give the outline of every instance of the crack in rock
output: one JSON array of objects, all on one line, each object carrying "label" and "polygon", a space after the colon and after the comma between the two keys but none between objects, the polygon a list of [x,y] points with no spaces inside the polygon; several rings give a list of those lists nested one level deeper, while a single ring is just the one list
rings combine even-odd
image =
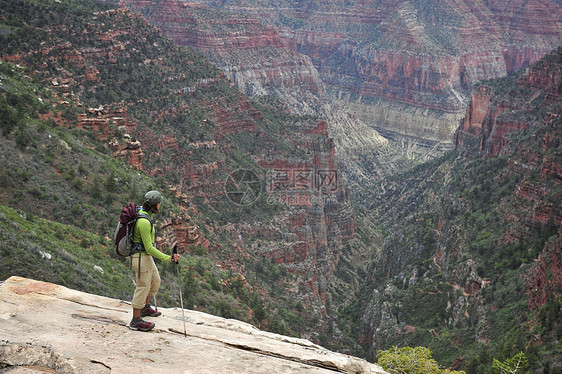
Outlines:
[{"label": "crack in rock", "polygon": [[[238,349],[258,354],[277,358],[298,363],[342,373],[349,373],[358,374],[365,373],[365,370],[358,364],[349,364],[342,368],[329,361],[323,361],[315,359],[302,359],[298,357],[284,355],[282,354],[264,350],[246,345],[226,342],[221,340],[206,337],[187,334],[187,336],[220,343],[232,348]],[[184,335],[184,332],[170,328],[168,331],[179,334]],[[302,345],[305,348],[311,348]]]},{"label": "crack in rock", "polygon": [[80,314],[76,314],[76,313],[71,315],[72,317],[73,318],[86,321],[91,322],[97,323],[105,325],[112,324],[116,324],[122,326],[126,326],[127,324],[121,321],[118,321],[108,317],[100,316],[91,316]]}]

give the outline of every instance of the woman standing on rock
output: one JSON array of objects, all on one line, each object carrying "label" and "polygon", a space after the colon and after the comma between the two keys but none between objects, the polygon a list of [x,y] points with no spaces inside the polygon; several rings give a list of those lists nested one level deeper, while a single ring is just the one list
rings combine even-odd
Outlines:
[{"label": "woman standing on rock", "polygon": [[[150,302],[151,297],[155,296],[159,288],[161,281],[159,272],[154,262],[153,256],[165,262],[179,261],[179,254],[167,255],[163,253],[154,246],[155,235],[153,214],[158,214],[162,200],[162,195],[157,191],[150,191],[145,194],[143,204],[138,213],[139,217],[135,225],[133,236],[133,241],[137,250],[132,257],[132,263],[135,270],[137,282],[132,302],[133,312],[133,318],[128,327],[133,330],[146,331],[150,331],[156,324],[143,320],[142,317],[157,317],[162,314],[151,307]],[[139,256],[142,258],[139,262]]]}]

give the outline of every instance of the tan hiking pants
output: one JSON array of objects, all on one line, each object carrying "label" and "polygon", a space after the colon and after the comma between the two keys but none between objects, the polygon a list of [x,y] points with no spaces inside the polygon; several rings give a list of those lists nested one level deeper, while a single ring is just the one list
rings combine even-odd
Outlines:
[{"label": "tan hiking pants", "polygon": [[142,309],[145,305],[146,300],[148,296],[153,297],[158,291],[161,281],[159,273],[152,256],[148,255],[141,255],[141,266],[140,277],[138,268],[139,262],[139,253],[132,255],[132,264],[136,274],[136,288],[133,296],[132,307],[136,309]]}]

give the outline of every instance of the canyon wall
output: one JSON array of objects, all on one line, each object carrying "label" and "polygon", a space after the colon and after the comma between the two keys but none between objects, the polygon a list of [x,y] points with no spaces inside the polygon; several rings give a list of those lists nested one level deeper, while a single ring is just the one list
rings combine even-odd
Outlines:
[{"label": "canyon wall", "polygon": [[[278,28],[284,45],[311,58],[329,92],[349,103],[349,109],[366,124],[382,132],[385,136],[413,144],[429,142],[433,145],[444,141],[450,150],[454,131],[465,110],[473,84],[481,80],[497,78],[526,67],[562,43],[562,7],[557,3],[549,0],[517,1],[507,5],[501,1],[468,1],[428,0],[423,2],[358,0],[345,3],[345,8],[338,1],[323,1],[312,4],[296,4],[280,1],[265,1],[257,5],[242,1],[223,1],[201,0],[197,2],[233,12],[252,15]],[[429,149],[423,146],[418,153],[424,156]],[[380,104],[381,99],[389,101],[391,105]],[[433,155],[442,154],[434,149]],[[413,116],[403,116],[404,112]]]},{"label": "canyon wall", "polygon": [[241,92],[252,98],[270,95],[280,98],[292,113],[316,115],[327,120],[331,135],[335,140],[337,152],[346,159],[345,154],[360,154],[388,146],[388,141],[378,133],[374,127],[367,126],[361,118],[343,110],[341,105],[330,98],[317,70],[310,57],[289,47],[278,29],[270,25],[264,25],[257,17],[237,13],[225,12],[198,4],[184,2],[177,0],[168,0],[154,3],[132,0],[120,0],[120,5],[142,13],[147,20],[161,29],[163,33],[180,45],[186,45],[200,52],[212,63],[221,69],[225,75],[235,86]]},{"label": "canyon wall", "polygon": [[200,4],[188,3],[178,0],[167,0],[152,4],[134,0],[121,0],[119,4],[132,10],[141,12],[149,22],[161,29],[163,33],[179,45],[189,46],[203,54],[210,61],[220,68],[239,90],[251,98],[264,95],[274,91],[284,98],[291,109],[298,113],[314,113],[320,104],[319,97],[326,90],[308,56],[286,49],[277,30],[261,24],[258,19],[246,15],[221,12]]},{"label": "canyon wall", "polygon": [[[362,330],[359,339],[375,348],[396,344],[431,344],[441,358],[478,372],[480,356],[463,348],[475,343],[485,345],[487,349],[505,344],[518,344],[522,347],[543,347],[545,352],[536,368],[546,365],[559,368],[562,364],[554,352],[553,324],[535,336],[537,321],[556,320],[556,306],[560,299],[562,216],[562,162],[560,148],[562,125],[560,114],[562,49],[558,48],[531,66],[513,75],[476,85],[464,118],[455,135],[455,151],[439,161],[425,164],[374,190],[369,206],[388,234],[379,260],[371,265],[371,281],[375,289],[361,316]],[[510,326],[497,327],[505,318],[516,319]]]},{"label": "canyon wall", "polygon": [[[560,63],[557,59],[559,52],[526,69],[515,83],[506,79],[496,82],[492,85],[481,84],[474,91],[465,116],[455,136],[455,147],[467,147],[475,152],[481,151],[486,157],[493,157],[502,154],[504,149],[509,143],[509,133],[519,132],[535,125],[535,121],[542,121],[548,124],[553,124],[558,120],[559,114],[555,105],[562,92],[562,74],[557,68]],[[517,89],[524,93],[541,90],[545,98],[540,101],[532,97],[530,102],[521,99],[515,100],[508,96]],[[551,146],[552,133],[545,136],[545,146]],[[522,112],[526,115],[515,115]]]},{"label": "canyon wall", "polygon": [[259,251],[279,263],[285,263],[291,271],[300,274],[302,283],[312,288],[315,298],[319,298],[326,307],[328,285],[331,283],[334,271],[337,266],[345,244],[355,237],[356,222],[340,170],[336,164],[334,141],[328,135],[327,122],[321,122],[315,127],[286,129],[291,137],[299,147],[311,153],[310,160],[265,159],[258,163],[268,171],[267,193],[272,201],[282,203],[294,208],[287,217],[293,241],[289,246],[272,243]]}]

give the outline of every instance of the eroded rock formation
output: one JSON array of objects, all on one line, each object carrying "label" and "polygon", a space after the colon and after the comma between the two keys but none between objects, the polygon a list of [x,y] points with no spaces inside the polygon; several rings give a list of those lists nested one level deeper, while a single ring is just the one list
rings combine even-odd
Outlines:
[{"label": "eroded rock formation", "polygon": [[180,45],[187,45],[201,53],[224,72],[225,76],[236,86],[238,90],[252,98],[269,95],[281,98],[292,112],[300,114],[315,114],[328,120],[331,135],[336,143],[337,152],[346,159],[354,155],[366,153],[388,146],[388,141],[373,128],[366,125],[357,115],[353,115],[351,110],[345,112],[342,106],[327,95],[325,87],[310,57],[297,51],[287,44],[287,40],[278,29],[263,24],[256,17],[219,11],[202,5],[174,0],[162,1],[156,4],[133,0],[121,0],[121,5],[142,13],[149,22],[162,29],[165,34]]},{"label": "eroded rock formation", "polygon": [[[499,82],[491,86],[483,84],[476,88],[472,95],[472,99],[465,116],[455,136],[455,147],[465,146],[483,152],[485,156],[492,157],[502,154],[502,150],[509,144],[509,133],[519,132],[535,125],[538,120],[543,121],[545,125],[555,124],[559,116],[559,109],[556,104],[559,100],[562,93],[562,73],[559,68],[560,49],[549,58],[543,60],[529,68],[518,78],[516,84],[510,83],[507,79],[502,82],[512,85],[504,88]],[[549,131],[544,137],[543,149],[557,145],[551,141],[556,137]],[[522,90],[521,96],[516,99],[506,97],[517,89]],[[547,164],[541,168],[546,171],[551,169]]]},{"label": "eroded rock formation", "polygon": [[[241,14],[248,14],[276,27],[283,45],[310,57],[322,80],[339,99],[343,99],[349,110],[365,123],[383,132],[385,136],[407,142],[417,155],[439,154],[450,147],[457,122],[463,117],[472,85],[481,80],[497,78],[526,67],[561,44],[562,8],[556,2],[548,0],[518,1],[509,4],[499,1],[454,2],[448,1],[353,1],[343,4],[337,1],[321,1],[314,4],[266,1],[255,4],[242,1],[225,1],[217,5],[215,1],[201,0],[197,2]],[[216,51],[217,61],[221,58],[229,59],[230,51]],[[263,56],[255,59],[252,69],[256,72],[257,64],[265,65]],[[253,37],[262,37],[264,42],[271,39],[271,34],[257,33]],[[240,72],[245,70],[243,61],[232,61]],[[221,41],[224,34],[220,33],[216,35]],[[249,36],[246,30],[240,36]]]}]

